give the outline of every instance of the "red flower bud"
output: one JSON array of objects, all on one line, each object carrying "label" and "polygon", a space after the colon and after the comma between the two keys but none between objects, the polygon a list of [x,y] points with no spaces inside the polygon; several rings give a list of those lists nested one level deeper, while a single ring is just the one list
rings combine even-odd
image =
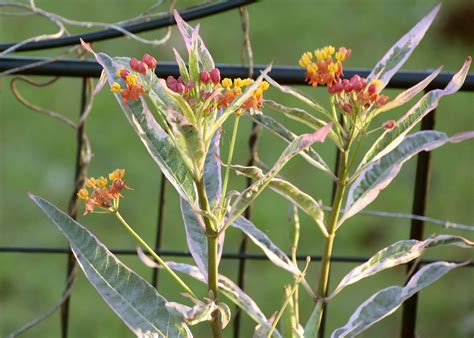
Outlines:
[{"label": "red flower bud", "polygon": [[221,77],[219,69],[215,68],[216,69],[211,70],[210,74],[210,78],[213,83],[216,84],[220,82],[221,81]]},{"label": "red flower bud", "polygon": [[149,68],[153,70],[155,69],[157,64],[157,60],[155,58],[148,54],[144,54],[144,56],[142,58],[143,63],[145,63]]},{"label": "red flower bud", "polygon": [[130,71],[123,69],[122,71],[121,69],[120,76],[121,78],[125,80],[128,74],[129,76],[130,72]]},{"label": "red flower bud", "polygon": [[375,93],[377,89],[376,85],[374,84],[370,84],[368,88],[368,93],[371,95]]},{"label": "red flower bud", "polygon": [[131,58],[130,61],[130,67],[134,70],[144,75],[146,75],[147,69],[148,71],[148,66],[144,63],[140,61],[139,61],[135,58]]},{"label": "red flower bud", "polygon": [[349,80],[345,79],[344,79],[342,83],[344,90],[346,93],[350,93],[353,89],[350,83],[349,84]]},{"label": "red flower bud", "polygon": [[396,126],[397,122],[394,120],[388,120],[390,121],[386,121],[383,125],[383,128],[389,130],[387,129],[392,129]]},{"label": "red flower bud", "polygon": [[135,58],[132,57],[130,60],[130,66],[133,70],[137,71],[137,68],[138,66],[141,62]]},{"label": "red flower bud", "polygon": [[202,71],[200,74],[200,80],[204,83],[208,83],[211,78],[210,73],[206,71]]}]

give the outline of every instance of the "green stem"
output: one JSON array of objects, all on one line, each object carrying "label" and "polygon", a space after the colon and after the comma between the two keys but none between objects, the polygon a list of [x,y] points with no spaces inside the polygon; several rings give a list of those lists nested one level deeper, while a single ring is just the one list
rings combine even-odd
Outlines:
[{"label": "green stem", "polygon": [[197,298],[193,292],[181,279],[174,271],[170,269],[167,265],[154,251],[136,232],[132,229],[117,210],[114,210],[113,213],[118,219],[126,229],[150,254],[157,261],[178,283],[185,291],[195,298]]},{"label": "green stem", "polygon": [[240,116],[239,115],[235,115],[235,117],[231,142],[228,155],[227,164],[224,177],[223,184],[221,202],[220,204],[221,208],[223,207],[226,194],[230,170],[231,161],[232,161],[235,144],[238,127],[239,120]]},{"label": "green stem", "polygon": [[[321,267],[319,280],[318,293],[317,295],[319,299],[323,299],[327,296],[331,264],[331,258],[333,250],[334,239],[340,212],[346,189],[347,163],[348,157],[346,152],[341,152],[341,159],[338,174],[339,181],[337,183],[336,190],[330,215],[329,216],[328,229],[329,236],[325,238],[325,244],[321,262]],[[320,314],[320,320],[324,310],[324,302],[323,302]]]},{"label": "green stem", "polygon": [[[208,248],[208,289],[211,294],[212,292],[212,298],[217,304],[218,292],[218,238],[217,225],[213,224],[211,219],[207,216],[203,214],[203,219],[205,224]],[[200,209],[209,213],[210,208],[203,180],[195,180],[198,194],[199,205]],[[214,338],[221,338],[222,334],[221,315],[219,310],[215,310],[212,314],[212,317],[210,323],[212,334]]]}]

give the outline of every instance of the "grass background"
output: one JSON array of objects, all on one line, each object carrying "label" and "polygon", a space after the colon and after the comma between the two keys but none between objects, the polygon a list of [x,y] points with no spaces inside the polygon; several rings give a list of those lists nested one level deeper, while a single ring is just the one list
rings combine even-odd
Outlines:
[{"label": "grass background", "polygon": [[[272,0],[259,2],[248,7],[251,20],[251,38],[256,64],[295,65],[301,53],[328,44],[349,46],[354,51],[346,66],[365,68],[375,65],[389,47],[431,9],[438,1],[381,0],[347,1]],[[25,195],[31,191],[52,201],[65,209],[73,186],[75,147],[75,135],[71,129],[25,108],[11,94],[8,77],[0,79],[0,246],[65,247],[66,241]],[[89,172],[92,177],[102,175],[117,167],[127,168],[127,183],[133,188],[121,205],[123,213],[140,234],[151,243],[154,239],[160,172],[128,124],[108,91],[104,91],[97,96],[87,127],[94,154]],[[62,255],[2,253],[0,257],[0,336],[4,336],[41,313],[59,299],[65,282],[66,258]],[[421,293],[418,315],[418,334],[422,337],[472,337],[474,330],[473,269],[457,269]],[[466,224],[474,223],[472,141],[436,149],[433,159],[428,215]],[[440,14],[425,38],[403,69],[429,70],[443,63],[445,71],[457,71],[474,46],[442,31],[458,6],[468,5],[470,1],[445,1]],[[80,271],[71,304],[70,337],[132,337],[128,330],[105,304]],[[409,221],[360,216],[350,220],[337,236],[335,255],[369,255],[397,240],[407,238],[409,234]],[[67,1],[37,0],[38,7],[78,20],[99,21],[117,21],[137,14],[153,1]],[[201,33],[216,62],[239,64],[242,35],[238,10],[200,20]],[[348,287],[330,305],[328,328],[333,329],[343,324],[358,305],[378,289],[404,282],[404,268],[395,268]],[[282,285],[291,281],[288,275],[267,262],[257,261],[247,263],[247,289],[268,316],[279,309],[282,299]],[[20,85],[23,95],[36,104],[47,107],[76,120],[79,110],[81,80],[64,78],[48,88],[40,89]],[[289,247],[288,203],[268,190],[255,203],[254,222],[285,250]],[[438,109],[437,128],[450,134],[474,128],[472,94],[462,92],[442,100]],[[405,165],[397,179],[369,209],[410,213],[414,180],[415,160]],[[94,48],[115,55],[141,56],[146,51],[165,61],[173,60],[171,46],[184,53],[184,46],[174,27],[172,37],[166,45],[154,49],[126,39],[118,39],[97,43]],[[317,198],[329,204],[331,181],[297,157],[281,173]],[[110,248],[131,248],[135,244],[112,217],[105,215],[92,215],[80,220]],[[43,32],[53,32],[53,28],[42,19],[31,17],[0,17],[0,42],[12,42]],[[166,201],[163,249],[187,250],[176,194],[168,185]],[[301,215],[302,227],[300,254],[320,254],[322,247],[319,232],[306,216]],[[362,337],[398,337],[401,310],[368,330]],[[265,131],[259,143],[259,155],[264,162],[272,164],[286,145]],[[59,335],[59,313],[49,319],[23,335],[23,337],[54,337]],[[242,121],[235,159],[235,163],[245,163],[248,157],[247,144],[250,121]],[[447,259],[473,259],[467,249],[432,249],[426,256]],[[163,273],[158,288],[168,299],[179,300],[171,280]],[[231,229],[226,236],[226,253],[238,250],[241,234]],[[333,266],[332,287],[355,265],[339,263]],[[152,273],[134,257],[120,258],[148,279]],[[236,261],[223,261],[220,267],[222,273],[232,278],[237,277]],[[329,165],[334,163],[334,150],[328,143],[317,147]],[[255,324],[244,314],[242,325],[242,337],[250,337]],[[327,106],[325,90],[300,87]],[[320,264],[311,263],[308,275],[309,283],[315,286]],[[301,291],[303,325],[311,310],[311,304]],[[266,110],[300,134],[309,130]],[[271,90],[268,96],[287,104],[302,105]],[[427,224],[426,234],[445,232],[463,234]],[[206,325],[197,325],[195,337],[207,337],[209,333]],[[399,116],[409,108],[405,106],[383,116],[383,120]],[[241,177],[231,177],[231,188],[240,189],[245,183]],[[230,129],[223,133],[223,154],[230,142]],[[178,1],[178,8],[199,4],[199,1]],[[52,56],[52,50],[19,55]],[[149,38],[160,38],[164,31],[141,34]],[[205,287],[189,282],[204,295]],[[387,95],[394,97],[399,91],[387,89]],[[251,244],[249,252],[261,252]],[[72,28],[72,34],[84,29]]]}]

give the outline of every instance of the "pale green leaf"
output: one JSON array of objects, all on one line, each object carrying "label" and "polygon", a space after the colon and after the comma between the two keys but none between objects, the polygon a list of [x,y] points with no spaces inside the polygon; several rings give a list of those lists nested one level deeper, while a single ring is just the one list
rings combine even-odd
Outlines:
[{"label": "pale green leaf", "polygon": [[403,287],[397,286],[392,286],[384,289],[376,293],[358,307],[344,326],[337,329],[332,333],[331,338],[348,337],[353,337],[365,331],[374,324],[393,313],[400,307],[403,302],[421,290],[434,282],[453,269],[463,265],[445,262],[437,262],[422,267],[410,280],[407,285]]},{"label": "pale green leaf", "polygon": [[136,336],[152,335],[163,337],[192,337],[185,324],[175,314],[168,311],[166,299],[158,293],[156,289],[141,277],[127,267],[112,254],[94,235],[72,218],[52,204],[42,198],[30,194],[31,198],[54,223],[67,239],[80,266],[90,282],[109,306],[129,328]]},{"label": "pale green leaf", "polygon": [[430,151],[439,147],[449,142],[456,143],[474,137],[474,132],[470,132],[460,133],[450,137],[441,132],[435,131],[420,131],[406,137],[396,148],[376,161],[367,166],[359,175],[350,188],[348,194],[343,216],[339,222],[339,226],[347,219],[360,211],[373,201],[379,194],[396,176],[399,172],[403,164],[415,155],[422,151]]},{"label": "pale green leaf", "polygon": [[322,300],[318,300],[315,305],[315,306],[307,323],[305,326],[304,331],[304,338],[316,338],[319,330],[321,318],[322,314],[321,313],[323,303]]},{"label": "pale green leaf", "polygon": [[333,297],[347,286],[353,284],[362,279],[373,275],[386,269],[406,263],[421,256],[426,248],[434,247],[442,245],[453,245],[466,248],[470,248],[474,247],[474,243],[460,236],[448,235],[438,235],[422,241],[414,240],[403,240],[395,243],[379,251],[366,262],[358,266],[349,272],[341,281],[329,298]]}]

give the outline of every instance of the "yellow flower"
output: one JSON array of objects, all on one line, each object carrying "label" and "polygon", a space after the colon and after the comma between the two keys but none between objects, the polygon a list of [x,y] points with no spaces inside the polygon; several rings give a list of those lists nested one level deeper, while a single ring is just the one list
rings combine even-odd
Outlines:
[{"label": "yellow flower", "polygon": [[99,177],[96,181],[98,187],[101,188],[105,188],[103,187],[107,186],[108,181],[105,177],[101,176],[102,177]]},{"label": "yellow flower", "polygon": [[124,67],[120,67],[116,73],[117,76],[120,77],[121,77],[121,72],[126,69]]},{"label": "yellow flower", "polygon": [[111,91],[115,93],[121,92],[121,87],[119,83],[116,82],[115,81],[111,87]]},{"label": "yellow flower", "polygon": [[380,88],[382,84],[382,82],[378,79],[374,79],[376,80],[372,80],[371,83],[373,84],[378,88]]},{"label": "yellow flower", "polygon": [[77,196],[79,197],[79,199],[83,200],[87,200],[89,195],[87,190],[83,188],[81,189],[80,189],[78,193],[77,192]]},{"label": "yellow flower", "polygon": [[240,95],[242,92],[242,91],[241,87],[237,86],[234,86],[234,92],[236,95]]},{"label": "yellow flower", "polygon": [[243,80],[243,82],[244,86],[248,86],[252,84],[254,81],[254,80],[250,78],[247,78]]},{"label": "yellow flower", "polygon": [[97,182],[95,178],[90,178],[86,180],[85,185],[88,188],[95,188],[97,186]]},{"label": "yellow flower", "polygon": [[312,64],[312,54],[309,52],[305,52],[301,57],[299,61],[300,66],[303,68],[305,68]]},{"label": "yellow flower", "polygon": [[136,85],[138,80],[138,76],[137,76],[133,74],[128,74],[126,77],[126,82],[128,86],[132,86]]},{"label": "yellow flower", "polygon": [[117,169],[113,171],[109,174],[109,179],[112,181],[117,181],[115,180],[122,179],[125,175],[125,169]]},{"label": "yellow flower", "polygon": [[244,82],[241,78],[237,78],[235,79],[234,80],[234,87],[240,87],[244,86]]},{"label": "yellow flower", "polygon": [[334,63],[330,63],[328,66],[328,71],[332,72],[330,73],[335,73],[337,72],[339,67],[338,68],[338,64]]},{"label": "yellow flower", "polygon": [[222,81],[222,86],[227,89],[229,89],[232,85],[232,80],[228,78],[224,78]]},{"label": "yellow flower", "polygon": [[264,91],[268,90],[270,86],[270,84],[266,81],[262,81],[259,87],[260,88]]}]

